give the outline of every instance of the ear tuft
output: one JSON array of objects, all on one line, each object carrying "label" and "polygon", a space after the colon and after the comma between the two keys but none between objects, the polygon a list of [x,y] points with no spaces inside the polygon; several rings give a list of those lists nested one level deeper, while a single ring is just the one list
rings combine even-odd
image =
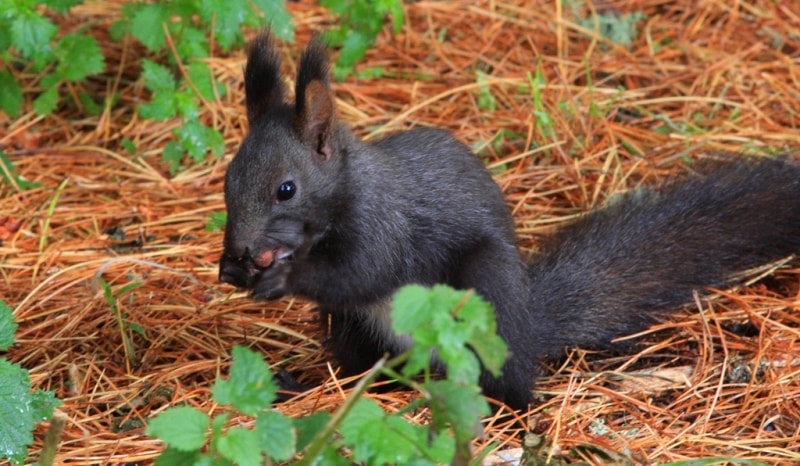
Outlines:
[{"label": "ear tuft", "polygon": [[283,88],[280,76],[281,61],[276,49],[270,30],[267,28],[262,32],[251,42],[245,71],[245,89],[248,120],[252,122],[270,108],[283,104]]},{"label": "ear tuft", "polygon": [[330,158],[333,152],[332,139],[336,126],[336,116],[334,96],[329,84],[329,66],[327,49],[318,39],[314,39],[309,45],[302,56],[296,83],[296,95],[295,130],[302,141],[321,157],[326,160]]}]

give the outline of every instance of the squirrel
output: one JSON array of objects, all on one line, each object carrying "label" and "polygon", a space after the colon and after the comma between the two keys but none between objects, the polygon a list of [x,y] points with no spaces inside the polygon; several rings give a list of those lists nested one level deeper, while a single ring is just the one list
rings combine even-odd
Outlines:
[{"label": "squirrel", "polygon": [[471,150],[445,130],[421,128],[397,133],[374,142],[362,142],[337,118],[326,47],[315,38],[302,54],[295,86],[295,103],[285,102],[280,72],[280,59],[268,30],[251,41],[244,76],[249,130],[226,172],[224,194],[228,216],[219,271],[220,281],[251,290],[255,299],[275,299],[285,295],[300,295],[316,302],[328,326],[330,348],[346,376],[363,372],[386,353],[396,354],[408,348],[409,340],[390,331],[389,302],[401,285],[443,283],[459,289],[473,289],[495,307],[498,332],[511,351],[498,378],[484,371],[479,382],[484,394],[518,410],[530,405],[538,366],[542,358],[562,355],[566,347],[608,348],[612,339],[644,330],[665,314],[691,302],[693,292],[736,284],[737,273],[800,252],[800,165],[787,158],[747,159],[711,163],[698,173],[685,175],[654,188],[625,193],[609,205],[586,215],[552,235],[536,258],[524,259],[517,245],[512,217],[496,182]]}]

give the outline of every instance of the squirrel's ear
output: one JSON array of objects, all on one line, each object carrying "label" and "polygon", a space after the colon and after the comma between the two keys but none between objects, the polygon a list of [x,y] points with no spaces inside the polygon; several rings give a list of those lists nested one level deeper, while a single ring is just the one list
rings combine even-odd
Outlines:
[{"label": "squirrel's ear", "polygon": [[248,120],[252,122],[270,108],[279,105],[283,102],[283,89],[280,76],[281,61],[277,52],[269,29],[265,29],[260,35],[251,42],[244,74],[246,101]]},{"label": "squirrel's ear", "polygon": [[302,141],[311,147],[313,151],[325,160],[329,159],[333,153],[332,139],[336,126],[336,116],[334,96],[329,84],[329,67],[326,47],[316,38],[309,45],[302,56],[296,83],[296,114],[294,124],[295,130]]}]

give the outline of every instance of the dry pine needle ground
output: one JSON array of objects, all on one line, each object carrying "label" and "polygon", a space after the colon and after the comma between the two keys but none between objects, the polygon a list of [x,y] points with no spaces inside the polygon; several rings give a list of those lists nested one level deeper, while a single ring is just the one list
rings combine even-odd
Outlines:
[{"label": "dry pine needle ground", "polygon": [[[225,167],[246,130],[242,83],[243,52],[209,60],[215,74],[231,88],[227,96],[204,106],[201,119],[224,133],[226,154],[171,176],[158,155],[179,121],[157,123],[137,118],[134,108],[148,97],[139,78],[143,50],[132,41],[113,43],[104,31],[119,14],[119,1],[84,5],[62,21],[61,32],[72,32],[90,22],[108,60],[105,74],[86,85],[96,92],[119,91],[120,105],[94,118],[70,108],[40,119],[31,111],[12,121],[0,113],[0,145],[25,178],[41,183],[41,188],[23,191],[0,185],[0,296],[13,307],[19,324],[18,343],[6,356],[30,370],[35,387],[56,391],[68,420],[56,461],[66,464],[150,464],[162,447],[143,435],[143,422],[158,410],[179,402],[212,411],[209,391],[214,377],[226,373],[231,346],[242,343],[263,353],[268,360],[320,388],[280,406],[289,415],[336,408],[344,395],[328,365],[313,306],[298,299],[259,304],[217,282],[216,262],[221,252],[221,233],[205,231],[209,213],[223,212],[222,181]],[[407,2],[407,24],[398,36],[383,33],[360,67],[383,66],[381,79],[351,79],[335,84],[342,118],[368,139],[409,126],[427,125],[448,128],[486,159],[506,195],[525,251],[534,251],[544,234],[619,191],[656,181],[718,151],[796,155],[800,142],[800,7],[794,2],[592,1],[555,3],[511,0]],[[765,278],[697,304],[697,309],[681,312],[649,334],[633,338],[628,354],[570,353],[564,363],[553,363],[537,388],[541,404],[528,413],[517,413],[548,439],[555,452],[587,444],[626,454],[636,462],[655,464],[687,458],[732,456],[779,464],[800,463],[800,269],[790,263],[767,269]],[[605,14],[643,13],[631,46],[612,42],[578,19],[593,11]],[[132,282],[141,285],[117,299],[118,309],[147,332],[126,349],[97,279],[102,277],[116,290]],[[313,2],[289,2],[301,45],[332,20]],[[510,427],[513,415],[502,411],[488,423],[486,436],[475,447],[520,447],[520,432]],[[411,394],[396,392],[374,395],[389,411],[402,408]],[[283,47],[287,74],[292,75],[300,45]],[[124,137],[136,143],[137,156],[128,155],[119,144]],[[528,82],[541,72],[540,96],[534,96]],[[38,429],[32,452],[37,453],[44,430]]]}]

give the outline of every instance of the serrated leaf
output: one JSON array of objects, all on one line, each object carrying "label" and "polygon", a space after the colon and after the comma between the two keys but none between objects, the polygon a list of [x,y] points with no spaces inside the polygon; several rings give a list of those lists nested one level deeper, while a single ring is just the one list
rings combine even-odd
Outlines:
[{"label": "serrated leaf", "polygon": [[27,446],[33,442],[32,431],[34,424],[26,407],[27,401],[23,399],[27,397],[30,385],[27,372],[17,366],[12,364],[4,359],[0,359],[0,457],[7,458],[16,463],[22,462],[27,455]]},{"label": "serrated leaf", "polygon": [[490,414],[490,409],[486,400],[482,395],[477,385],[463,385],[450,380],[434,380],[424,384],[430,395],[430,403],[434,417],[434,424],[437,430],[444,429],[447,425],[451,425],[458,441],[467,442],[484,431],[480,422],[483,417]]},{"label": "serrated leaf", "polygon": [[283,0],[254,0],[254,3],[258,9],[260,9],[264,16],[264,22],[261,24],[266,24],[270,25],[271,32],[278,38],[285,41],[290,42],[294,42],[294,24],[291,15],[286,8],[286,2]]},{"label": "serrated leaf", "polygon": [[212,389],[212,396],[218,403],[232,405],[241,412],[248,415],[254,416],[263,410],[269,408],[274,401],[277,393],[277,387],[268,366],[260,355],[242,346],[235,346],[232,351],[233,360],[229,380],[218,379]]},{"label": "serrated leaf", "polygon": [[[417,464],[425,458],[430,458],[433,452],[429,449],[430,445],[431,433],[428,428],[410,423],[400,416],[387,414],[372,400],[364,398],[357,401],[343,420],[340,429],[346,445],[350,447],[353,453],[353,459],[369,464]],[[442,448],[442,444],[436,443],[436,454],[447,454],[447,448]],[[452,458],[451,454],[449,458],[440,458],[441,463],[449,463]],[[436,464],[433,460],[427,464]]]},{"label": "serrated leaf", "polygon": [[329,413],[322,411],[304,417],[292,419],[297,432],[296,449],[300,451],[305,448],[313,439],[325,426],[329,422],[331,417]]},{"label": "serrated leaf", "polygon": [[170,173],[175,173],[178,169],[180,167],[180,163],[184,155],[184,151],[178,143],[174,141],[169,141],[162,152],[162,159],[169,164],[169,169]]},{"label": "serrated leaf", "polygon": [[343,41],[339,56],[337,60],[335,68],[338,70],[350,70],[359,61],[363,58],[367,50],[371,45],[374,40],[370,36],[360,31],[349,31]]},{"label": "serrated leaf", "polygon": [[35,422],[39,422],[50,419],[56,407],[61,406],[63,402],[55,396],[54,392],[43,390],[36,390],[31,393],[31,414]]},{"label": "serrated leaf", "polygon": [[1,298],[0,300],[0,351],[6,351],[14,344],[14,336],[18,326],[15,322],[12,308],[5,303]]},{"label": "serrated leaf", "polygon": [[176,80],[169,69],[159,64],[145,58],[142,64],[142,76],[145,81],[145,87],[155,93],[167,93],[174,92],[177,88]]},{"label": "serrated leaf", "polygon": [[94,38],[90,36],[81,34],[69,34],[61,39],[58,43],[55,49],[54,54],[59,60],[56,72],[60,76],[73,82],[79,81],[90,75],[98,74],[103,71],[105,64],[105,60],[103,55],[101,49]]},{"label": "serrated leaf", "polygon": [[55,109],[58,103],[59,98],[58,89],[55,85],[45,90],[44,92],[34,99],[33,104],[34,111],[38,115],[47,115],[52,113]]},{"label": "serrated leaf", "polygon": [[49,60],[52,56],[52,52],[51,41],[59,29],[47,19],[32,11],[27,11],[26,14],[16,17],[11,25],[10,32],[12,45],[17,49],[24,58],[32,60],[35,64],[37,70],[42,68]]},{"label": "serrated leaf", "polygon": [[5,111],[8,116],[12,118],[16,117],[21,111],[24,100],[22,88],[11,73],[5,72],[0,72],[0,88],[4,90],[0,95],[0,110]]},{"label": "serrated leaf", "polygon": [[175,466],[190,465],[197,466],[197,462],[200,458],[202,454],[198,451],[182,451],[172,447],[168,447],[156,458],[155,463],[156,466]]},{"label": "serrated leaf", "polygon": [[241,26],[250,11],[246,0],[199,0],[201,16],[206,24],[214,24],[214,36],[224,51],[229,51],[232,45],[243,41],[243,37],[241,33]]},{"label": "serrated leaf", "polygon": [[178,110],[178,104],[176,94],[177,84],[175,79],[171,73],[166,67],[148,60],[144,60],[142,67],[142,76],[145,80],[145,86],[153,92],[150,102],[145,103],[140,105],[138,109],[140,116],[147,119],[153,119],[159,121],[174,117]]},{"label": "serrated leaf", "polygon": [[313,464],[313,466],[352,466],[353,463],[341,455],[335,446],[329,445],[325,445],[321,451],[317,459]]},{"label": "serrated leaf", "polygon": [[215,129],[210,127],[206,129],[207,144],[210,150],[214,156],[218,157],[222,155],[225,149],[225,143],[223,135]]},{"label": "serrated leaf", "polygon": [[200,410],[186,406],[182,406],[169,409],[160,413],[155,417],[149,420],[146,430],[147,435],[159,438],[171,447],[183,451],[199,450],[206,443],[206,435],[210,422],[209,416]]},{"label": "serrated leaf", "polygon": [[259,444],[259,437],[256,432],[242,427],[233,427],[222,437],[218,441],[216,445],[219,452],[222,456],[234,462],[239,466],[261,466],[263,463],[263,458]]},{"label": "serrated leaf", "polygon": [[207,129],[204,125],[197,120],[192,119],[185,122],[182,127],[176,129],[182,149],[188,154],[190,158],[196,162],[201,162],[204,158],[208,150],[209,143]]},{"label": "serrated leaf", "polygon": [[130,33],[152,52],[159,52],[164,46],[166,42],[164,31],[164,24],[169,22],[170,16],[169,5],[166,3],[159,3],[147,4],[141,3],[136,5],[136,9],[131,18]]},{"label": "serrated leaf", "polygon": [[188,61],[197,58],[207,58],[209,46],[205,33],[198,29],[190,26],[186,26],[181,30],[179,39],[175,45],[178,56],[184,61]]},{"label": "serrated leaf", "polygon": [[291,419],[284,416],[280,413],[276,411],[267,411],[260,414],[256,420],[256,424],[255,428],[260,440],[261,450],[274,460],[279,462],[289,460],[295,453],[296,435],[296,431]]},{"label": "serrated leaf", "polygon": [[[199,92],[204,99],[212,101],[216,99],[215,91],[218,92],[224,88],[224,86],[219,86],[214,80],[210,70],[206,63],[194,59],[187,68],[187,73],[194,86]],[[224,91],[218,95],[224,95]]]}]

